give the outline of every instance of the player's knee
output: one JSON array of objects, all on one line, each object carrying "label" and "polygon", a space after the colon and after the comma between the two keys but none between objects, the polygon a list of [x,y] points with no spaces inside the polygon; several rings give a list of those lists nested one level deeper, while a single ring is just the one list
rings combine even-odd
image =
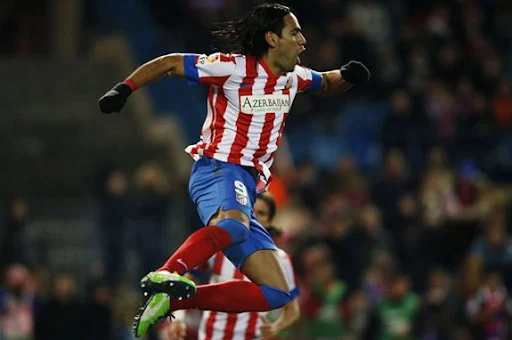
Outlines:
[{"label": "player's knee", "polygon": [[271,309],[276,309],[282,307],[287,304],[292,300],[290,292],[273,287],[265,285],[260,285],[260,288],[265,298],[269,304],[273,308]]},{"label": "player's knee", "polygon": [[243,242],[248,238],[249,234],[249,227],[246,226],[241,222],[235,219],[227,218],[228,219],[223,219],[217,223],[217,226],[222,228],[227,231],[230,235],[232,240],[231,244],[234,245]]}]

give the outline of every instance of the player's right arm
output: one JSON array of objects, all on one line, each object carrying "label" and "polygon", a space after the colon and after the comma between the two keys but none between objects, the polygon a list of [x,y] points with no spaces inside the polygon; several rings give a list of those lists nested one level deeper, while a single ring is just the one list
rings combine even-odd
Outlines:
[{"label": "player's right arm", "polygon": [[173,53],[156,58],[138,67],[125,81],[132,82],[136,88],[141,87],[149,83],[157,80],[166,75],[182,77],[185,75],[184,68],[184,63],[185,55],[183,54]]},{"label": "player's right arm", "polygon": [[195,82],[213,85],[221,85],[233,73],[236,66],[235,58],[232,56],[216,53],[209,56],[206,55],[173,53],[156,58],[140,66],[122,82],[118,83],[104,95],[100,98],[99,103],[101,111],[105,113],[119,112],[123,107],[127,99],[137,88],[142,87],[161,78],[166,75],[172,76],[183,77]]}]

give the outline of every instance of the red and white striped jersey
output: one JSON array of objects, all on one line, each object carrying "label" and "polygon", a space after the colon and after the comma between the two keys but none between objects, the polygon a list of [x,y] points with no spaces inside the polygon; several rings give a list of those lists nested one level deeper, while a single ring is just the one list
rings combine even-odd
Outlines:
[{"label": "red and white striped jersey", "polygon": [[[269,312],[257,313],[259,312],[233,313],[228,313],[209,311],[204,311],[200,324],[198,340],[251,340],[260,338],[260,333],[259,329],[261,325],[260,315],[264,315]],[[240,272],[220,251],[211,258],[208,263],[211,273],[210,283],[217,283],[237,279],[246,281],[250,281],[247,277]],[[278,254],[282,264],[291,292],[292,298],[297,297],[299,293],[291,260],[289,256],[282,250],[278,249]]]},{"label": "red and white striped jersey", "polygon": [[255,167],[260,171],[262,181],[266,182],[270,180],[270,168],[273,162],[274,155],[280,143],[286,119],[297,92],[307,92],[316,90],[321,84],[322,78],[320,74],[308,68],[296,65],[294,71],[281,75],[274,75],[268,66],[263,60],[250,56],[215,53],[210,56],[191,54],[185,56],[185,75],[191,80],[210,85],[207,103],[207,115],[203,125],[199,142],[185,149],[195,160],[204,155],[221,161]]}]

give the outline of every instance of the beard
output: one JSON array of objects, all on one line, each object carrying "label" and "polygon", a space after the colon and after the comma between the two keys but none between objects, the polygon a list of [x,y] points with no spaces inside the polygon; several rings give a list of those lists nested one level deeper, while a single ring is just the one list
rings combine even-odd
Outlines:
[{"label": "beard", "polygon": [[280,70],[285,73],[292,72],[294,71],[296,65],[300,64],[300,59],[298,55],[294,53],[294,55],[284,55],[276,61],[276,63]]}]

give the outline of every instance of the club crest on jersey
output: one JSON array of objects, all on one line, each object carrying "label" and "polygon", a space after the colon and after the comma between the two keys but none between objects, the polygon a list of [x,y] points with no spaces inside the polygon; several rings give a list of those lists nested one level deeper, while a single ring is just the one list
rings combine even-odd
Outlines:
[{"label": "club crest on jersey", "polygon": [[285,89],[290,89],[292,87],[293,83],[293,77],[291,76],[287,78],[287,81],[285,85]]},{"label": "club crest on jersey", "polygon": [[220,61],[220,54],[218,53],[214,53],[216,54],[208,55],[210,56],[203,55],[198,58],[196,64],[202,65],[215,63]]},{"label": "club crest on jersey", "polygon": [[216,62],[220,62],[220,54],[218,53],[216,53],[209,56],[208,57],[206,61],[207,64],[216,63]]},{"label": "club crest on jersey", "polygon": [[289,112],[290,104],[290,99],[289,95],[279,94],[266,94],[264,95],[258,95],[240,96],[240,111],[244,113],[251,114],[265,114],[269,112],[280,113],[284,113]]}]

